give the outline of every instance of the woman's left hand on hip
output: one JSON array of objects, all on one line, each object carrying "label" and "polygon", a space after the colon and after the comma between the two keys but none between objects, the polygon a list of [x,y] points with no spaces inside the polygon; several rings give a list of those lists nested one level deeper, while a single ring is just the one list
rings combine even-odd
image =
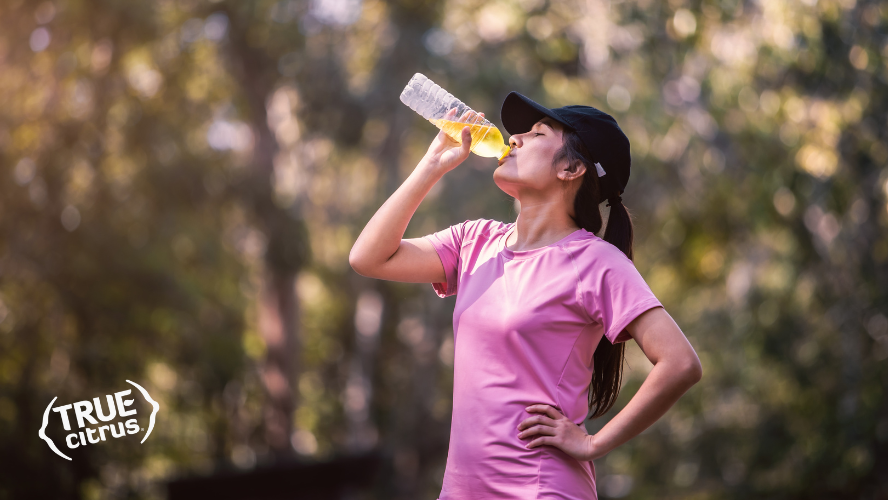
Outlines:
[{"label": "woman's left hand on hip", "polygon": [[537,404],[526,407],[526,411],[534,415],[521,422],[518,427],[520,439],[531,439],[526,447],[530,449],[543,445],[554,446],[579,461],[585,461],[597,458],[603,454],[596,453],[594,442],[594,436],[588,434],[583,425],[578,425],[566,417],[553,407],[545,404]]}]

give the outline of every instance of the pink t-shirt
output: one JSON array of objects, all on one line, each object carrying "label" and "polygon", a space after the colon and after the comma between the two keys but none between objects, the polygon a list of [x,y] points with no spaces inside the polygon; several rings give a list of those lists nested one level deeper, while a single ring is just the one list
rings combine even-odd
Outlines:
[{"label": "pink t-shirt", "polygon": [[518,424],[533,414],[524,411],[528,405],[540,403],[554,406],[575,423],[581,425],[588,413],[587,392],[593,371],[593,353],[603,334],[614,343],[631,339],[624,328],[641,313],[661,305],[629,259],[619,249],[581,228],[550,246],[524,251],[510,251],[504,244],[516,225],[483,219],[461,223],[427,236],[439,255],[445,271],[446,283],[432,284],[440,297],[457,294],[453,318],[455,347],[453,411],[449,449],[440,500],[505,499],[553,499],[588,500],[597,498],[593,462],[580,462],[551,445],[526,449],[527,440],[518,439]]}]

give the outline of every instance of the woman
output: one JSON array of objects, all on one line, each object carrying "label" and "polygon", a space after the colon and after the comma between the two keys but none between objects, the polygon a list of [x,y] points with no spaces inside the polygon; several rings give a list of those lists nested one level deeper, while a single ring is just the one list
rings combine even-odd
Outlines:
[{"label": "woman", "polygon": [[[629,142],[612,117],[594,108],[574,105],[550,110],[513,91],[505,100],[500,114],[512,148],[492,175],[498,187],[519,201],[521,209],[515,224],[486,220],[467,221],[422,238],[401,239],[418,205],[437,181],[469,156],[471,139],[468,126],[462,130],[461,145],[441,131],[413,172],[368,222],[349,254],[352,267],[363,276],[403,282],[430,282],[441,297],[457,294],[453,320],[455,341],[453,410],[450,445],[440,500],[492,499],[597,499],[593,459],[600,458],[656,422],[702,375],[701,365],[693,348],[632,265],[632,225],[620,197],[629,178]],[[633,338],[654,365],[644,383],[623,410],[594,435],[587,435],[583,423],[591,409],[592,418],[603,415],[615,402],[620,386],[624,341]],[[596,236],[603,224],[598,205],[606,199],[611,209],[603,239]]]}]

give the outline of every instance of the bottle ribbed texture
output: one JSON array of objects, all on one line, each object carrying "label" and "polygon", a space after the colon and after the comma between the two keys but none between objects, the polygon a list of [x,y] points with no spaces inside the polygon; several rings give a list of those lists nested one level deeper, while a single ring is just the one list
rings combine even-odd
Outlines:
[{"label": "bottle ribbed texture", "polygon": [[[472,134],[472,151],[482,156],[491,157],[500,157],[508,151],[508,146],[503,145],[502,135],[493,124],[484,118],[461,101],[422,74],[417,73],[410,80],[400,95],[400,100],[406,105],[444,131],[449,136],[459,142],[463,124],[470,126]],[[448,115],[449,110],[455,110],[455,113]]]},{"label": "bottle ribbed texture", "polygon": [[[410,80],[400,96],[400,100],[406,105],[428,120],[442,119],[448,110],[456,108],[455,121],[466,123],[489,124],[485,119],[478,117],[475,112],[461,101],[422,74],[417,73]],[[471,112],[469,120],[459,120],[467,111]]]}]

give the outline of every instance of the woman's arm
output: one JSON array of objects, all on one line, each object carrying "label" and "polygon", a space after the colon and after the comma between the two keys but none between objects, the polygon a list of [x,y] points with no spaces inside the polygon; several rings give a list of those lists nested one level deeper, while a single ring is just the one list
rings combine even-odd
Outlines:
[{"label": "woman's arm", "polygon": [[526,410],[539,415],[528,418],[519,425],[520,438],[538,436],[527,444],[529,448],[541,445],[553,445],[579,460],[589,460],[599,458],[636,436],[655,422],[692,386],[702,378],[702,368],[696,353],[670,315],[663,309],[658,307],[645,312],[628,325],[627,329],[654,366],[642,385],[623,410],[616,415],[596,434],[588,435],[582,425],[578,426],[549,405],[533,405]]},{"label": "woman's arm", "polygon": [[421,202],[438,180],[448,171],[454,168],[468,157],[472,141],[469,126],[462,129],[462,144],[458,143],[441,131],[430,146],[426,154],[406,180],[377,211],[364,228],[350,251],[349,263],[358,274],[374,278],[405,282],[432,283],[445,281],[445,273],[439,257],[431,244],[423,238],[402,240],[407,225]]}]

